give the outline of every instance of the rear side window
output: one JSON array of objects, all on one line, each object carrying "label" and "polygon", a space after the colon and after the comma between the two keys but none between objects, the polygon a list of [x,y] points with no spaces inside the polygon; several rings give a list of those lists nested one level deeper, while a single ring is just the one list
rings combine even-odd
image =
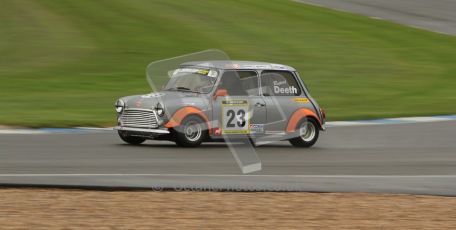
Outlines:
[{"label": "rear side window", "polygon": [[218,89],[226,89],[229,96],[248,96],[246,95],[254,96],[259,96],[258,79],[258,74],[254,71],[225,71],[222,76],[219,84]]},{"label": "rear side window", "polygon": [[287,71],[263,71],[261,75],[261,85],[262,91],[264,96],[296,96],[301,95],[301,90],[297,81],[292,73]]}]

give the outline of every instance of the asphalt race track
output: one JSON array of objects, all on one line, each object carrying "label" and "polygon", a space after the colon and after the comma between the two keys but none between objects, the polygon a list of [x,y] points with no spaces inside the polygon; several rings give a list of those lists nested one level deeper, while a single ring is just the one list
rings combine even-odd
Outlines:
[{"label": "asphalt race track", "polygon": [[402,24],[446,34],[456,35],[456,19],[455,15],[456,9],[456,1],[450,0],[296,0],[294,1],[312,4],[355,13],[372,17],[378,19],[383,19],[393,21]]},{"label": "asphalt race track", "polygon": [[102,131],[91,133],[55,134],[0,134],[0,184],[31,184],[38,185],[91,186],[186,189],[278,190],[282,191],[383,192],[425,194],[456,195],[456,121],[441,121],[409,124],[368,125],[344,127],[332,127],[322,134],[317,145],[309,149],[293,148],[287,141],[255,148],[262,162],[262,171],[246,175],[242,174],[231,153],[224,143],[208,143],[199,148],[188,149],[176,147],[172,142],[149,141],[140,146],[132,146],[122,143],[114,131]]}]

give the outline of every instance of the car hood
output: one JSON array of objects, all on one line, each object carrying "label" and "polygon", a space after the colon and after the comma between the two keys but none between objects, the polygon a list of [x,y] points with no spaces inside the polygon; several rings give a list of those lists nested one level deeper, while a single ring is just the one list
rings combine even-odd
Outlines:
[{"label": "car hood", "polygon": [[126,109],[132,109],[136,108],[145,109],[154,109],[158,103],[161,103],[163,107],[168,114],[173,112],[182,107],[189,106],[193,106],[198,108],[202,110],[206,110],[209,103],[208,99],[206,94],[201,94],[189,92],[175,91],[160,91],[142,95],[137,95],[129,96],[121,98],[126,104]]}]

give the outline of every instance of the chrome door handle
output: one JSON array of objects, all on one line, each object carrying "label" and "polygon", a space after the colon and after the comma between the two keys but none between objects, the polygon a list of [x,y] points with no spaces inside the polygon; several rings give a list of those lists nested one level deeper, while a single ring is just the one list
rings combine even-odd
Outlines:
[{"label": "chrome door handle", "polygon": [[266,105],[263,103],[259,103],[259,102],[254,105],[257,107],[262,107]]}]

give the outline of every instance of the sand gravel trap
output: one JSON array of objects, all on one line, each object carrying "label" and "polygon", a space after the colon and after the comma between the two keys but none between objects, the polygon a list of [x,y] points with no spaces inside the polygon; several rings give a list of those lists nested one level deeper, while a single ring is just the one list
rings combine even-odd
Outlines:
[{"label": "sand gravel trap", "polygon": [[381,229],[390,228],[409,229],[426,228],[431,229],[456,228],[456,198],[431,196],[391,195],[356,193],[243,193],[217,192],[160,192],[144,191],[124,192],[71,190],[57,189],[0,189],[0,229],[14,229],[18,228],[37,229],[127,229],[199,229],[203,228],[216,229],[298,229],[307,228],[342,229],[365,228]]}]

